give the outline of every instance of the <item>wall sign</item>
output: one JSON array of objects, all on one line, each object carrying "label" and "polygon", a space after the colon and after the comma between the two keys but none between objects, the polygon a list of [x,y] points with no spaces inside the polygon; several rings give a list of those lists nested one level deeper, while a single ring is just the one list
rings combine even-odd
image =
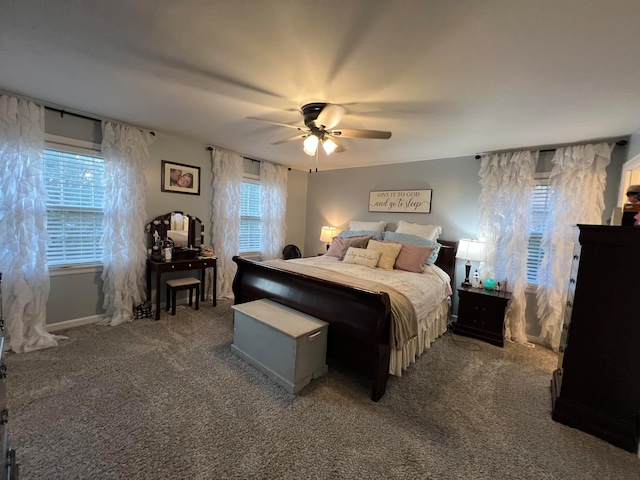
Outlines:
[{"label": "wall sign", "polygon": [[369,198],[369,212],[391,212],[414,213],[430,213],[431,209],[431,205],[432,189],[426,190],[410,190],[388,191],[371,191]]}]

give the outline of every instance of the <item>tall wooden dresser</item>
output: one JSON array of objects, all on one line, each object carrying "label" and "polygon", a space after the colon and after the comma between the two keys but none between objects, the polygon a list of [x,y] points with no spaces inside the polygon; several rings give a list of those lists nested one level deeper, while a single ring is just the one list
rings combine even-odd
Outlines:
[{"label": "tall wooden dresser", "polygon": [[627,227],[579,225],[579,244],[575,248],[565,312],[558,369],[554,372],[551,384],[553,419],[592,434],[628,451],[637,452],[640,438],[640,227]]},{"label": "tall wooden dresser", "polygon": [[16,463],[15,451],[9,447],[9,436],[7,398],[5,380],[7,372],[4,355],[4,341],[5,331],[2,302],[2,273],[0,273],[0,448],[2,448],[0,456],[0,480],[13,480],[18,478],[18,467]]}]

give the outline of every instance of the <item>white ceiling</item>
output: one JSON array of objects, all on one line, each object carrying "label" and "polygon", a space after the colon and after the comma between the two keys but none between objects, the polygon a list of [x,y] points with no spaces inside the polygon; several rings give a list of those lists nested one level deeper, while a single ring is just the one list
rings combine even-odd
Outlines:
[{"label": "white ceiling", "polygon": [[640,1],[636,0],[227,0],[150,0],[68,1],[26,0],[2,2],[0,13],[0,90],[44,101],[49,104],[188,138],[301,169],[316,165],[302,151],[302,141],[271,145],[296,133],[291,129],[245,118],[255,116],[278,122],[303,125],[298,109],[307,102],[320,101],[341,104],[349,110],[338,126],[392,131],[390,140],[341,139],[346,152],[319,158],[320,170],[454,157],[495,150],[568,143],[627,135],[640,127]]}]

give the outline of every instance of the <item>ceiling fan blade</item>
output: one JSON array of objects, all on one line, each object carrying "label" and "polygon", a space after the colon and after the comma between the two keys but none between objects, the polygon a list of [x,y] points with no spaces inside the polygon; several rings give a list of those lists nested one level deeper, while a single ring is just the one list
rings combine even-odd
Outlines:
[{"label": "ceiling fan blade", "polygon": [[318,126],[322,126],[326,130],[331,129],[337,125],[341,120],[346,111],[344,107],[340,105],[331,104],[327,104],[319,114],[314,123]]},{"label": "ceiling fan blade", "polygon": [[287,124],[273,121],[270,120],[257,117],[253,117],[249,116],[251,117],[245,117],[248,119],[256,120],[269,123],[275,125],[281,126],[289,128],[293,128],[301,131],[306,130],[306,128],[294,125]]},{"label": "ceiling fan blade", "polygon": [[393,133],[385,131],[368,130],[356,129],[339,129],[331,132],[331,135],[342,138],[352,138],[375,139],[389,139]]},{"label": "ceiling fan blade", "polygon": [[337,147],[333,153],[341,153],[347,150],[346,149],[346,148],[341,145],[340,143],[336,142],[338,146]]},{"label": "ceiling fan blade", "polygon": [[297,135],[275,142],[271,143],[271,145],[276,145],[293,142],[294,141],[305,138],[307,134],[303,134],[301,135]]}]

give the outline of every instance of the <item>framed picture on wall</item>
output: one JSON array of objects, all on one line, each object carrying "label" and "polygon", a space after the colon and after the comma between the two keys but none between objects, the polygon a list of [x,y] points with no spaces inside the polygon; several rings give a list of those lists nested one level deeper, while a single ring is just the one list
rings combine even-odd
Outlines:
[{"label": "framed picture on wall", "polygon": [[165,192],[180,193],[185,194],[200,195],[200,168],[198,167],[162,160],[161,181],[161,191]]}]

